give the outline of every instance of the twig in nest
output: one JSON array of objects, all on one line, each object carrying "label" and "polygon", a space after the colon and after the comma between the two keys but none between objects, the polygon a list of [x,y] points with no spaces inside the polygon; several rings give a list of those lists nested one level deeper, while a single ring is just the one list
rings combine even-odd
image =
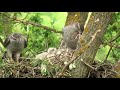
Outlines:
[{"label": "twig in nest", "polygon": [[[77,59],[80,55],[86,51],[94,40],[96,36],[101,30],[97,30],[93,36],[92,37],[92,38],[88,44],[80,48],[79,53],[80,51],[79,56],[78,54],[75,58],[74,56],[70,62],[67,62],[69,63],[65,65],[62,70],[60,74],[59,73],[59,77],[62,77],[63,75],[63,74],[69,65]],[[75,51],[75,53],[76,53],[76,52]]]},{"label": "twig in nest", "polygon": [[35,72],[33,67],[32,70],[32,75],[35,76]]},{"label": "twig in nest", "polygon": [[81,63],[82,62],[87,66],[93,70],[95,70],[97,69],[93,67],[87,63],[82,60],[84,59],[81,59]]}]

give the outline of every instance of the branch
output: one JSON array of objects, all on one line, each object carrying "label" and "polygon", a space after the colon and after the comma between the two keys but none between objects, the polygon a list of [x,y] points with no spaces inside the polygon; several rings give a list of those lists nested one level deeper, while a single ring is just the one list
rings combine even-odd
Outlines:
[{"label": "branch", "polygon": [[30,12],[27,12],[27,15],[21,20],[25,20],[23,19],[27,18],[27,16],[28,16]]},{"label": "branch", "polygon": [[89,43],[81,48],[79,49],[81,50],[76,50],[80,52],[74,52],[78,54],[77,56],[72,58],[72,60],[68,62],[69,63],[65,65],[62,70],[60,74],[59,73],[59,77],[62,77],[65,71],[69,65],[73,62],[83,53],[89,48],[91,44],[94,40],[96,36],[101,30],[97,30],[93,36],[92,37],[92,38]]},{"label": "branch", "polygon": [[3,46],[4,46],[3,43],[3,41],[0,37],[0,41]]},{"label": "branch", "polygon": [[108,52],[104,61],[105,62],[106,62],[111,50],[112,50],[112,46],[110,46],[110,48]]},{"label": "branch", "polygon": [[120,49],[120,45],[115,45],[112,47]]},{"label": "branch", "polygon": [[111,40],[106,43],[107,44],[114,42],[114,41],[120,37],[120,32],[118,32],[118,34]]},{"label": "branch", "polygon": [[84,59],[81,59],[81,63],[82,62],[87,66],[93,70],[95,70],[97,69],[91,66],[87,63],[82,60]]},{"label": "branch", "polygon": [[[34,22],[21,20],[16,18],[17,17],[10,17],[9,15],[9,17],[5,15],[6,17],[10,18],[17,23],[22,23],[28,25],[28,24],[38,27],[48,30],[53,32],[62,34],[62,31],[58,31],[55,29],[42,25]],[[0,14],[2,14],[1,12]]]},{"label": "branch", "polygon": [[16,23],[20,23],[19,22],[24,24],[28,24],[38,27],[48,30],[53,32],[62,34],[62,32],[61,31],[57,31],[57,30],[43,25],[33,22],[20,20],[18,19],[16,19]]},{"label": "branch", "polygon": [[86,24],[87,26],[89,19],[90,21],[90,17],[92,14],[92,12],[88,12],[88,16],[84,26],[84,28],[86,28]]}]

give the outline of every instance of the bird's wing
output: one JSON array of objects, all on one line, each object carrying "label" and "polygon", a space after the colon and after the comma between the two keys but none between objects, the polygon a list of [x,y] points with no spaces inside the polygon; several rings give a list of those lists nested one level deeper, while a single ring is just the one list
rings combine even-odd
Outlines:
[{"label": "bird's wing", "polygon": [[25,36],[24,38],[24,48],[26,48],[28,44],[28,40]]},{"label": "bird's wing", "polygon": [[8,47],[7,46],[10,42],[10,36],[8,36],[3,43],[4,47]]}]

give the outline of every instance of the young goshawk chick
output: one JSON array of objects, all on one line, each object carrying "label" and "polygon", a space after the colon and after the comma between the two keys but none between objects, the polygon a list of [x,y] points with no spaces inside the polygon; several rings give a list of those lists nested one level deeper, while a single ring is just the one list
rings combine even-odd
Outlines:
[{"label": "young goshawk chick", "polygon": [[[7,50],[6,54],[10,61],[13,62],[13,60],[15,61],[16,60],[18,64],[20,56],[23,49],[27,47],[27,38],[21,34],[19,33],[14,33],[12,34],[6,38],[3,44],[4,44],[4,46]],[[15,59],[12,58],[14,57]]]}]

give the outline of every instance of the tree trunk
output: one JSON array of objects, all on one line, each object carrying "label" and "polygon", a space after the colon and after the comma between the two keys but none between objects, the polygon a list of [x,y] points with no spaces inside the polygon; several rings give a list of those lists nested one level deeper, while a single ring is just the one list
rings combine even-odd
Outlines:
[{"label": "tree trunk", "polygon": [[78,22],[83,25],[84,25],[87,18],[88,12],[68,12],[67,20],[66,21],[65,26],[72,24],[76,22]]},{"label": "tree trunk", "polygon": [[79,23],[84,26],[88,16],[88,12],[80,12]]},{"label": "tree trunk", "polygon": [[83,78],[87,76],[89,72],[90,68],[87,66],[82,62],[81,63],[81,59],[84,59],[82,60],[90,65],[93,63],[95,56],[98,50],[101,43],[102,43],[101,40],[105,32],[107,27],[111,20],[111,18],[113,14],[112,12],[93,12],[91,15],[87,25],[86,26],[85,30],[84,31],[82,36],[84,41],[85,41],[86,44],[89,43],[92,37],[95,33],[96,32],[98,31],[96,30],[101,30],[96,36],[94,40],[92,42],[89,48],[80,56],[78,57],[80,58],[76,59],[75,64],[76,64],[76,68],[75,69],[71,71],[71,75],[75,78],[79,78],[77,77]]}]

